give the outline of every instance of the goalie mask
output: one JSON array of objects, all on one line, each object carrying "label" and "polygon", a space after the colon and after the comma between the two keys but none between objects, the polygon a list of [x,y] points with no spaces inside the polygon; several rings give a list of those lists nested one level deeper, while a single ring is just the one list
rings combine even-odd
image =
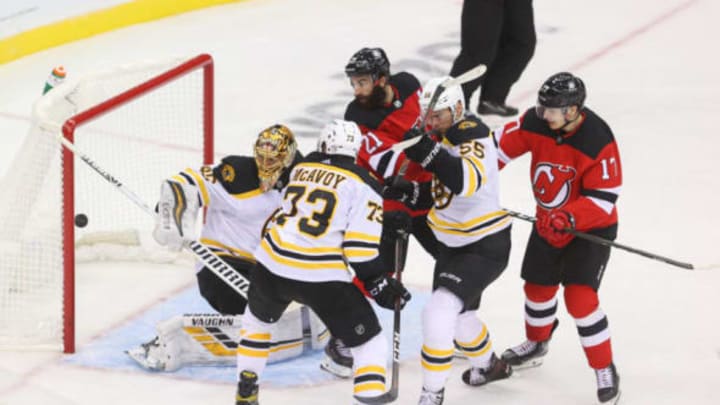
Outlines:
[{"label": "goalie mask", "polygon": [[295,157],[297,146],[293,133],[284,125],[277,124],[263,130],[258,136],[254,149],[254,156],[258,171],[258,177],[260,181],[260,186],[263,192],[270,190],[275,184],[281,175],[284,169],[291,165]]}]

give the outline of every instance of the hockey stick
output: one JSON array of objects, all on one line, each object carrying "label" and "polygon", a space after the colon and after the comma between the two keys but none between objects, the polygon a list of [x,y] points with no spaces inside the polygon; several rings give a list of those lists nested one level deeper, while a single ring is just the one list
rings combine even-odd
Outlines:
[{"label": "hockey stick", "polygon": [[[391,387],[387,395],[390,403],[398,397],[399,389],[399,371],[400,363],[399,359],[400,353],[401,309],[402,311],[401,298],[398,297],[395,303],[393,329],[393,345],[392,378]],[[404,261],[406,256],[408,240],[408,234],[402,231],[395,243],[395,257],[396,261],[395,276],[398,282],[402,283],[402,274],[405,265]]]},{"label": "hockey stick", "polygon": [[[487,70],[487,66],[483,64],[479,64],[479,65],[467,71],[455,78],[451,78],[447,79],[438,85],[434,91],[424,115],[419,128],[424,131],[426,127],[429,116],[432,112],[440,96],[445,89],[449,87],[466,83],[481,77]],[[416,144],[423,137],[420,136],[413,138],[396,143],[391,148],[392,151],[397,153]]]},{"label": "hockey stick", "polygon": [[[648,258],[666,263],[675,266],[690,270],[700,269],[699,268],[690,263],[682,262],[659,255],[635,248],[609,240],[590,234],[572,229],[566,229],[565,231],[577,237],[605,246],[621,249]],[[536,218],[522,213],[503,208],[502,210],[506,212],[511,216],[519,219],[533,223],[536,222]],[[714,266],[704,266],[701,268],[711,268]]]},{"label": "hockey stick", "polygon": [[[249,281],[226,263],[211,250],[206,246],[195,240],[187,241],[187,246],[200,261],[217,276],[240,295],[246,298],[249,285]],[[62,134],[58,134],[58,138],[65,147],[89,166],[102,177],[111,184],[115,186],[118,190],[149,215],[154,216],[157,214],[140,197],[131,190],[123,185],[118,179],[98,166],[92,159],[82,152],[78,150],[76,146],[65,138]]]},{"label": "hockey stick", "polygon": [[[392,379],[390,388],[387,392],[375,397],[359,397],[355,396],[355,400],[364,404],[384,404],[393,402],[397,399],[399,392],[400,343],[401,313],[402,306],[400,296],[395,301],[393,326]],[[395,276],[398,282],[402,282],[402,273],[404,266],[405,252],[407,248],[408,234],[404,232],[400,232],[395,244]]]}]

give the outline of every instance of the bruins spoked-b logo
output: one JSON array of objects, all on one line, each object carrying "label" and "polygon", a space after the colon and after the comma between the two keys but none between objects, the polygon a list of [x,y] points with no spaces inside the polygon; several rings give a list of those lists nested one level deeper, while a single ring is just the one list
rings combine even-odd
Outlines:
[{"label": "bruins spoked-b logo", "polygon": [[447,207],[450,203],[452,201],[453,195],[439,180],[436,176],[433,176],[431,187],[431,191],[436,209],[443,209]]},{"label": "bruins spoked-b logo", "polygon": [[222,177],[225,182],[230,183],[234,181],[235,177],[235,171],[232,165],[228,164],[224,164],[221,168],[221,173]]},{"label": "bruins spoked-b logo", "polygon": [[536,201],[539,205],[548,210],[560,207],[569,199],[571,193],[572,181],[576,176],[576,172],[574,168],[567,166],[548,163],[540,163],[534,168],[533,179],[533,189]]}]

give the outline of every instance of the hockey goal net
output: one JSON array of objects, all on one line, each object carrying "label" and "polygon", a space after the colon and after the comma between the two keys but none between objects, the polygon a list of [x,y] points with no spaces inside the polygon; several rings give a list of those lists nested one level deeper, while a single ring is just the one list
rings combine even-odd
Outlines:
[{"label": "hockey goal net", "polygon": [[[152,256],[163,250],[152,245],[150,234],[155,221],[69,151],[61,146],[58,135],[63,134],[83,153],[152,207],[157,200],[161,181],[181,169],[213,162],[213,63],[209,54],[192,58],[128,65],[63,83],[43,96],[34,106],[31,129],[0,184],[0,256],[0,348],[30,347],[62,348],[67,354],[75,351],[75,260],[175,260],[164,255]],[[86,227],[75,226],[75,218],[81,214],[88,219]]]}]

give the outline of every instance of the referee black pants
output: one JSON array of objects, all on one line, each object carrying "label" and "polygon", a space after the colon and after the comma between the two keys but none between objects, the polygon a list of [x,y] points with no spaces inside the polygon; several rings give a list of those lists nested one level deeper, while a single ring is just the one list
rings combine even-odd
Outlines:
[{"label": "referee black pants", "polygon": [[464,0],[461,21],[461,51],[454,62],[450,75],[454,77],[482,63],[488,66],[488,72],[481,78],[462,85],[467,105],[473,92],[482,84],[480,100],[489,101],[504,104],[512,85],[517,81],[532,57],[535,49],[536,39],[532,4],[532,0]]}]

